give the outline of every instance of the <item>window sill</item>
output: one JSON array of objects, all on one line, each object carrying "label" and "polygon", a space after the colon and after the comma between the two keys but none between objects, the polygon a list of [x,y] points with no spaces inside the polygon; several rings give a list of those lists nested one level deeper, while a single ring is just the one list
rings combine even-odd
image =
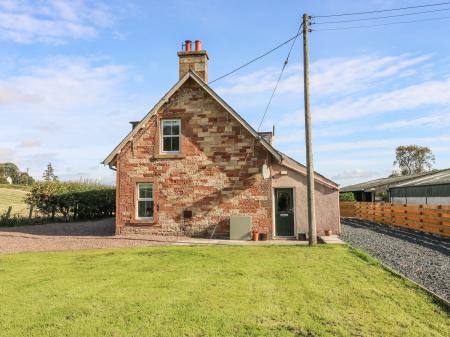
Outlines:
[{"label": "window sill", "polygon": [[129,225],[138,226],[150,226],[155,225],[157,224],[154,219],[134,219],[129,221]]},{"label": "window sill", "polygon": [[178,153],[163,153],[161,154],[156,154],[155,153],[154,158],[161,159],[182,159],[186,157],[184,154]]}]

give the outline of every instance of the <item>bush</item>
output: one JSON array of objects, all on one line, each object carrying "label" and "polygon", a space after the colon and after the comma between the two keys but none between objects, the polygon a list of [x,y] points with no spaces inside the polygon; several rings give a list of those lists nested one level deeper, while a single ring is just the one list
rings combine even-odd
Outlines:
[{"label": "bush", "polygon": [[50,181],[48,182],[38,182],[33,185],[26,199],[26,203],[31,207],[33,207],[43,213],[44,215],[53,219],[57,216],[62,216],[67,219],[71,218],[78,219],[90,219],[111,216],[115,213],[115,189],[111,187],[90,182],[66,182]]},{"label": "bush", "polygon": [[340,193],[339,198],[340,201],[349,202],[356,202],[356,200],[354,196],[353,192],[342,192],[344,193]]}]

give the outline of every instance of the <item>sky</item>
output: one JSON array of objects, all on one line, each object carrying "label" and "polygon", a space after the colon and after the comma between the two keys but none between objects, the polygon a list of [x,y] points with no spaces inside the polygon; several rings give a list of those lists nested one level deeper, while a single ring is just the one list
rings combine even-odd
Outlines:
[{"label": "sky", "polygon": [[[48,162],[52,163],[57,175],[63,180],[94,179],[104,183],[113,183],[115,173],[100,163],[130,130],[129,121],[140,120],[178,79],[178,59],[176,53],[185,39],[201,40],[209,55],[209,80],[214,79],[296,35],[303,12],[313,16],[384,9],[438,2],[432,0],[298,1],[186,1],[66,1],[0,0],[0,162],[13,161],[37,179],[41,178]],[[450,168],[450,19],[340,31],[318,31],[322,28],[339,26],[319,22],[348,19],[348,17],[315,18],[310,35],[311,90],[314,162],[315,170],[343,185],[386,176],[392,172],[395,148],[400,145],[416,144],[431,147],[436,157],[435,168]],[[295,46],[261,131],[275,129],[275,147],[301,162],[305,162],[302,49],[300,37]],[[210,85],[256,129],[260,121],[289,49],[288,45],[232,75]],[[426,18],[450,16],[446,11],[421,15]]]}]

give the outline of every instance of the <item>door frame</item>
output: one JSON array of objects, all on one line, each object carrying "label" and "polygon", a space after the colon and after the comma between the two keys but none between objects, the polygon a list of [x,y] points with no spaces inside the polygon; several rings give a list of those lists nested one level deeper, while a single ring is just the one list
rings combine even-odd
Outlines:
[{"label": "door frame", "polygon": [[[296,238],[297,236],[297,229],[296,208],[296,187],[294,186],[283,186],[285,185],[281,186],[272,187],[272,229],[273,237],[276,238]],[[293,197],[293,203],[294,235],[292,236],[277,236],[276,233],[276,204],[275,206],[276,199],[276,195],[275,190],[278,189],[292,189]]]}]

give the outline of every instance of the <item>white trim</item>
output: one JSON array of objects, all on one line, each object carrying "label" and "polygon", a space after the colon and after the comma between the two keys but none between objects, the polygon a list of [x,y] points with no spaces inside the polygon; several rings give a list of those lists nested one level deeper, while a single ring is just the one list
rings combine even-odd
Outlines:
[{"label": "white trim", "polygon": [[[296,206],[296,187],[294,186],[278,186],[276,187],[272,187],[272,214],[273,214],[272,218],[273,228],[272,227],[273,233],[273,237],[276,238],[297,238],[298,234],[297,225],[297,220],[296,215],[297,211]],[[293,195],[293,207],[294,229],[294,235],[292,236],[277,236],[276,233],[276,203],[275,205],[276,199],[275,189],[292,189]]]},{"label": "white trim", "polygon": [[[149,182],[136,182],[136,200],[135,211],[136,219],[139,220],[148,220],[153,221],[154,217],[140,217],[139,214],[139,202],[142,201],[150,201],[154,202],[153,193],[153,183]],[[142,184],[148,184],[151,186],[152,190],[152,197],[150,198],[140,198],[140,192],[139,185]]]},{"label": "white trim", "polygon": [[[182,127],[181,123],[181,119],[161,119],[160,122],[160,153],[163,154],[174,154],[181,153],[182,140],[181,137],[181,127]],[[179,140],[179,147],[178,151],[165,151],[163,150],[164,144],[164,137],[176,138],[172,135],[166,136],[164,136],[163,131],[164,126],[164,122],[176,122],[178,126],[179,130],[178,138]]]}]

